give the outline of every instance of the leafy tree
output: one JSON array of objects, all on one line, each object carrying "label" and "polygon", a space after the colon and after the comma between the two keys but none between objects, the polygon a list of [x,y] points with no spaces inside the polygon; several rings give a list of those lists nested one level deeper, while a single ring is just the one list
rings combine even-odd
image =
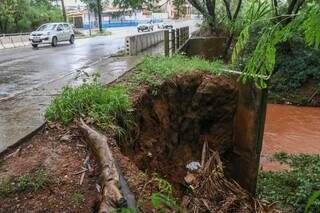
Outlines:
[{"label": "leafy tree", "polygon": [[[272,2],[259,0],[261,1],[252,2],[249,12],[252,16],[250,20],[241,32],[234,49],[232,59],[234,65],[238,64],[238,66],[243,72],[242,78],[244,81],[250,78],[254,78],[259,87],[265,87],[267,86],[266,82],[273,73],[276,60],[276,54],[278,45],[291,41],[293,37],[297,35],[303,37],[307,45],[318,49],[320,45],[320,5],[318,1],[312,0],[293,0],[289,1],[284,4],[280,4],[282,1],[273,0]],[[266,5],[262,8],[271,8],[262,13],[261,5]]]},{"label": "leafy tree", "polygon": [[107,3],[109,1],[105,0],[80,0],[87,5],[89,9],[95,13],[98,17],[98,19],[99,31],[101,32],[103,31],[102,24],[102,12],[103,4]]},{"label": "leafy tree", "polygon": [[43,23],[48,22],[54,21],[58,21],[62,20],[61,11],[58,7],[53,5],[51,0],[2,0],[0,3],[0,32],[3,33],[18,32],[29,31],[33,29]]},{"label": "leafy tree", "polygon": [[186,1],[184,0],[173,0],[173,4],[175,7],[177,12],[176,17],[177,18],[181,18],[179,17],[185,15],[186,11]]}]

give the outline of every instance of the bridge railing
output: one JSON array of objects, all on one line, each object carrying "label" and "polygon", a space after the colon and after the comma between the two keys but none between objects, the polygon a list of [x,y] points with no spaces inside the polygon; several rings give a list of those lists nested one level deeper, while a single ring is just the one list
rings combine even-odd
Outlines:
[{"label": "bridge railing", "polygon": [[0,49],[14,48],[17,47],[25,46],[30,45],[29,38],[30,33],[12,33],[10,34],[0,34]]},{"label": "bridge railing", "polygon": [[188,25],[187,27],[177,28],[178,29],[165,30],[164,33],[164,50],[165,56],[169,56],[175,54],[186,42],[189,38],[190,34]]},{"label": "bridge railing", "polygon": [[129,55],[136,55],[144,50],[145,50],[160,43],[164,40],[164,31],[161,30],[161,31],[150,32],[126,37],[125,39],[126,49],[126,54]]},{"label": "bridge railing", "polygon": [[181,28],[174,29],[168,30],[163,30],[152,32],[144,33],[126,37],[125,41],[126,45],[126,54],[129,55],[136,55],[141,52],[145,50],[162,42],[164,42],[164,54],[169,57],[170,53],[173,54],[182,47],[187,40],[188,40],[189,36],[189,27],[183,27]]}]

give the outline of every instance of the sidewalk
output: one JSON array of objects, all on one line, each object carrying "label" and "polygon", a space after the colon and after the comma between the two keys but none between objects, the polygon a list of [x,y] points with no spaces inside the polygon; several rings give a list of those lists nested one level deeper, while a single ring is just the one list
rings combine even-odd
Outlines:
[{"label": "sidewalk", "polygon": [[64,86],[71,85],[80,84],[85,77],[94,73],[99,73],[101,77],[101,82],[107,84],[113,81],[137,64],[141,60],[142,55],[138,56],[122,57],[111,57],[81,71],[76,73],[74,73],[51,82],[44,86],[36,88],[27,93],[21,94],[12,99],[1,102],[0,107],[0,135],[2,136],[0,139],[0,152],[20,141],[27,136],[43,125],[44,121],[43,115],[52,98],[58,94]]}]

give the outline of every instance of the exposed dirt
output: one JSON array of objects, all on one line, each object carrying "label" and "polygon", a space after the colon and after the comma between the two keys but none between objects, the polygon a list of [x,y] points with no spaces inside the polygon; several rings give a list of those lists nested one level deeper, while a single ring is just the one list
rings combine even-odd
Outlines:
[{"label": "exposed dirt", "polygon": [[233,132],[232,133],[233,117],[236,108],[237,96],[237,90],[234,85],[234,81],[225,77],[216,77],[203,73],[197,73],[175,77],[163,83],[158,89],[156,95],[149,87],[144,87],[142,94],[137,97],[135,106],[136,112],[137,127],[133,135],[134,141],[131,141],[129,146],[122,146],[123,150],[141,170],[150,174],[154,172],[159,174],[179,188],[187,172],[186,165],[193,161],[201,162],[201,152],[204,142],[207,141],[210,149],[218,151],[222,157],[226,166],[231,153]]},{"label": "exposed dirt", "polygon": [[[50,128],[47,126],[29,141],[1,155],[0,174],[0,180],[9,180],[41,168],[48,176],[51,184],[34,192],[31,188],[24,191],[14,191],[0,196],[0,212],[45,212],[50,211],[63,212],[67,211],[88,212],[92,210],[99,200],[96,188],[97,176],[98,169],[94,159],[83,144],[76,130],[72,129],[68,131],[56,127]],[[73,174],[82,170],[83,163],[88,154],[90,157],[90,164],[93,169],[85,173],[83,184],[79,185],[81,175]],[[82,195],[76,199],[78,194]],[[0,184],[6,184],[2,181]]]}]

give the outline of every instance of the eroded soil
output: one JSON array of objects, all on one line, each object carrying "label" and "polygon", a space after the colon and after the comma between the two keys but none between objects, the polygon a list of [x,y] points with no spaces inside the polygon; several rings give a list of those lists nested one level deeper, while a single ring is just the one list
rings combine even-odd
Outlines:
[{"label": "eroded soil", "polygon": [[[28,211],[39,212],[45,212],[52,211],[61,212],[65,211],[70,212],[74,211],[81,212],[87,212],[92,211],[99,200],[96,186],[98,169],[94,158],[84,145],[77,132],[72,128],[67,131],[57,126],[50,128],[47,126],[42,130],[29,141],[1,155],[0,173],[1,187],[5,187],[5,184],[13,184],[13,179],[18,178],[28,173],[34,174],[33,172],[41,169],[47,176],[48,182],[45,186],[35,191],[33,188],[10,190],[0,195],[0,212],[24,212]],[[83,183],[80,185],[81,174],[75,174],[83,169],[83,163],[88,155],[92,170],[85,172]]]},{"label": "eroded soil", "polygon": [[233,122],[233,116],[235,111],[238,93],[233,80],[225,77],[216,77],[203,73],[197,73],[181,76],[177,76],[165,82],[158,88],[156,93],[148,87],[145,88],[135,101],[135,114],[137,122],[137,126],[132,134],[133,141],[127,146],[122,146],[122,150],[126,153],[141,170],[150,174],[155,172],[168,180],[178,188],[183,189],[183,187],[178,187],[183,183],[184,178],[187,174],[186,165],[191,162],[200,162],[202,149],[204,142],[207,141],[210,150],[218,151],[224,161],[225,165],[228,165],[228,160],[231,156],[233,134],[232,130]]}]

